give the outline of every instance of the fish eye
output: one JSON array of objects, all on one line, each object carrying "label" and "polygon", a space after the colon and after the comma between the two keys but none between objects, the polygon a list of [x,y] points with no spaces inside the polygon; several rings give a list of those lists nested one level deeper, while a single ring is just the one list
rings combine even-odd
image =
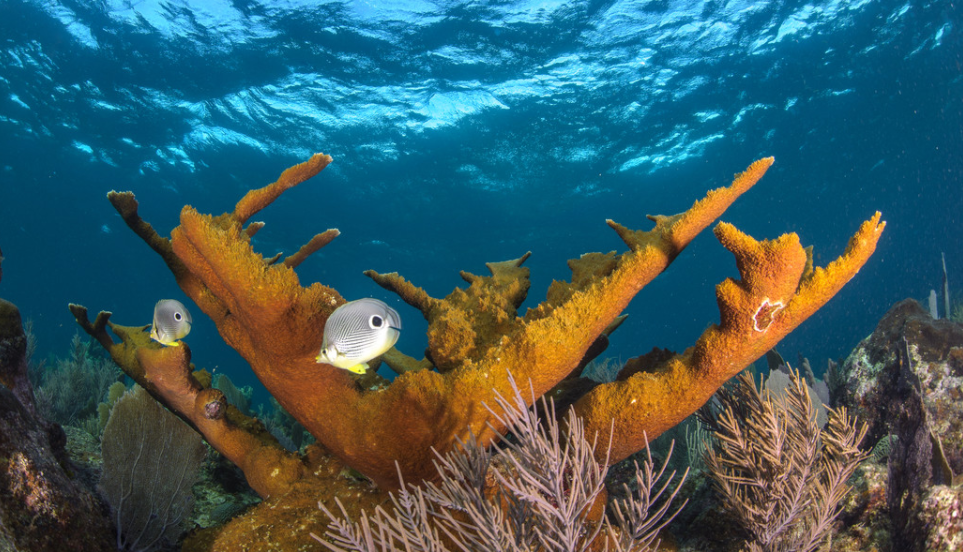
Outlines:
[{"label": "fish eye", "polygon": [[181,321],[183,317],[181,313],[179,312],[174,312],[173,317],[175,321]]},{"label": "fish eye", "polygon": [[372,329],[376,329],[382,327],[384,323],[384,321],[382,317],[378,315],[372,315],[369,319],[369,325]]}]

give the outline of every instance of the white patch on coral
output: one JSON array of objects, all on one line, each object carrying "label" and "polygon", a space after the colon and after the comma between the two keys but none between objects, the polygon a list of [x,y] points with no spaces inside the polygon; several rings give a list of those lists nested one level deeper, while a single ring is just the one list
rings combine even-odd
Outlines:
[{"label": "white patch on coral", "polygon": [[[785,307],[784,303],[781,301],[772,302],[768,297],[765,297],[756,310],[753,316],[753,329],[758,332],[766,332],[775,320],[775,315]],[[760,321],[760,314],[764,316]],[[760,327],[762,322],[764,325]]]}]

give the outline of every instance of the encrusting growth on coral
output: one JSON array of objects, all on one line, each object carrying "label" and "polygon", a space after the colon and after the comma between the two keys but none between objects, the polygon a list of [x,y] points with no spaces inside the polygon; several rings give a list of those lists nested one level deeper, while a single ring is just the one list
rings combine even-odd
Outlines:
[{"label": "encrusting growth on coral", "polygon": [[[253,251],[250,236],[263,225],[246,221],[288,189],[320,172],[332,159],[320,153],[284,172],[275,184],[247,193],[232,212],[213,217],[185,206],[169,239],[160,236],[138,216],[133,194],[110,192],[109,199],[130,227],[164,259],[183,291],[214,321],[222,338],[245,358],[268,391],[333,455],[386,490],[398,487],[396,461],[407,482],[435,478],[434,451],[444,454],[473,432],[484,446],[505,429],[484,406],[509,393],[508,369],[539,398],[581,367],[639,290],[663,271],[695,236],[762,177],[774,159],[757,160],[729,186],[712,191],[681,215],[649,217],[656,227],[645,232],[608,221],[630,249],[622,254],[590,253],[568,263],[574,273],[571,282],[553,282],[546,300],[520,317],[517,311],[530,287],[525,258],[488,264],[489,276],[460,273],[468,285],[439,300],[397,274],[365,273],[421,312],[429,323],[426,360],[418,361],[393,350],[384,357],[400,375],[392,382],[361,386],[349,372],[315,362],[326,319],[346,299],[319,282],[303,288],[293,268],[336,235],[336,229],[317,236],[297,254],[278,264]],[[716,236],[736,257],[741,280],[727,280],[716,288],[722,321],[707,330],[694,347],[624,381],[598,386],[574,405],[585,421],[587,435],[606,434],[616,420],[610,463],[645,447],[644,435],[653,439],[697,409],[725,382],[805,320],[852,278],[872,253],[884,227],[878,214],[861,226],[842,257],[825,268],[812,268],[811,253],[801,247],[795,233],[761,243],[722,222],[715,229]],[[109,350],[118,364],[162,402],[201,431],[211,444],[240,466],[261,496],[277,495],[311,472],[303,460],[281,450],[269,439],[232,421],[233,415],[213,420],[204,415],[219,398],[204,379],[191,376],[189,347],[162,349],[136,329],[109,325],[122,340],[117,344],[106,334],[106,314],[89,323],[81,307],[72,307],[80,323]]]}]

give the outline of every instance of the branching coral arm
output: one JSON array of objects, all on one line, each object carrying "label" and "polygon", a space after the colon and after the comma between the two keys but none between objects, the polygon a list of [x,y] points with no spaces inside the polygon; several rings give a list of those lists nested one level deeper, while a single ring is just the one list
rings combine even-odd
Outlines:
[{"label": "branching coral arm", "polygon": [[[403,357],[393,364],[403,372],[388,388],[374,392],[363,390],[347,372],[315,361],[327,316],[345,300],[334,290],[318,283],[303,288],[292,268],[304,255],[292,255],[290,262],[270,264],[251,248],[250,236],[262,226],[247,220],[289,189],[323,169],[331,159],[319,153],[306,162],[285,171],[275,183],[249,193],[229,212],[214,218],[186,206],[168,244],[136,217],[136,204],[117,207],[129,225],[167,261],[183,290],[215,323],[223,339],[246,359],[267,390],[333,454],[383,487],[396,487],[395,461],[410,481],[434,477],[431,450],[447,451],[472,431],[484,445],[503,431],[481,404],[509,391],[508,369],[524,371],[516,376],[531,380],[536,398],[544,394],[579,367],[587,352],[643,286],[660,274],[688,243],[765,174],[773,159],[756,161],[728,186],[710,192],[681,215],[648,217],[656,222],[653,230],[639,231],[609,223],[630,248],[621,255],[588,254],[571,262],[573,281],[552,284],[546,300],[520,318],[516,313],[529,287],[525,258],[487,265],[492,276],[462,275],[470,287],[456,290],[443,300],[434,299],[397,275],[372,275],[382,286],[398,291],[403,299],[421,310],[429,322],[427,361],[440,372],[423,369]],[[720,286],[720,305],[726,302],[720,327],[708,333],[668,377],[652,378],[652,389],[636,389],[638,377],[599,402],[587,420],[589,434],[606,431],[612,417],[617,419],[612,461],[642,448],[642,431],[654,437],[696,408],[727,378],[768,348],[822,303],[799,306],[791,299],[799,286],[799,295],[827,300],[843,282],[830,265],[827,275],[807,270],[808,258],[793,235],[760,245],[724,223],[715,230],[723,244],[736,252],[744,282],[727,282]],[[664,396],[679,404],[670,409],[652,396]],[[754,266],[773,257],[780,260],[774,265]],[[315,238],[307,247],[311,251],[323,238]],[[632,423],[632,417],[649,419],[641,425]],[[608,393],[605,386],[591,397]],[[752,340],[741,334],[747,328]]]},{"label": "branching coral arm", "polygon": [[[638,373],[624,381],[599,386],[576,403],[576,409],[586,420],[586,432],[603,430],[615,417],[616,425],[611,461],[617,462],[644,446],[644,435],[654,438],[702,406],[722,384],[772,347],[824,304],[856,274],[874,251],[885,225],[877,214],[861,225],[842,256],[824,268],[811,268],[811,252],[801,246],[796,234],[788,234],[772,241],[757,241],[726,223],[720,223],[715,229],[716,236],[735,256],[741,280],[728,279],[717,286],[717,297],[721,318],[720,324],[707,329],[692,348],[667,360],[650,373]],[[772,305],[783,304],[775,311]]]},{"label": "branching coral arm", "polygon": [[[86,307],[72,304],[70,309],[81,328],[103,345],[117,364],[130,376],[160,402],[201,433],[212,446],[243,469],[250,485],[263,497],[285,492],[293,482],[303,475],[304,467],[298,458],[285,450],[261,424],[242,414],[234,407],[229,405],[221,391],[209,387],[209,374],[206,386],[193,374],[189,346],[164,347],[152,342],[142,327],[128,327],[109,323],[110,313],[100,312],[92,324],[88,319]],[[115,343],[107,332],[108,326],[122,341]]]}]

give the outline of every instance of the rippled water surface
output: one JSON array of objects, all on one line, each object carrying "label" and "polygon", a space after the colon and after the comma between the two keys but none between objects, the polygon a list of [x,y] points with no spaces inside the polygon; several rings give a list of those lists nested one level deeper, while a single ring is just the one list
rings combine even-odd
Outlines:
[{"label": "rippled water surface", "polygon": [[[961,7],[950,2],[841,1],[406,2],[216,1],[6,1],[0,3],[0,243],[6,258],[0,294],[16,302],[35,325],[42,348],[62,355],[74,327],[67,302],[113,311],[117,323],[147,324],[156,299],[182,296],[158,257],[129,231],[104,198],[109,189],[135,191],[144,217],[166,235],[184,203],[215,214],[229,210],[246,189],[273,181],[281,170],[319,150],[333,155],[336,163],[259,215],[269,224],[254,243],[266,255],[292,252],[315,233],[336,226],[343,235],[298,269],[303,282],[323,281],[349,298],[376,296],[396,302],[407,326],[400,347],[415,356],[425,347],[421,316],[362,276],[362,270],[397,271],[438,297],[460,284],[459,270],[484,273],[484,262],[517,257],[530,250],[534,284],[527,306],[540,301],[550,280],[569,277],[564,261],[586,252],[624,248],[604,220],[648,228],[644,214],[675,213],[761,156],[776,156],[772,171],[723,217],[759,238],[797,231],[822,265],[838,255],[860,222],[880,210],[889,224],[876,256],[836,299],[783,343],[782,353],[792,360],[801,351],[818,366],[849,351],[896,299],[925,296],[941,283],[940,253],[946,251],[951,283],[963,287],[963,115]],[[608,353],[628,358],[660,345],[682,350],[717,316],[712,286],[736,271],[731,258],[707,232],[634,302]],[[247,370],[198,311],[190,340],[197,364],[243,375]]]}]

